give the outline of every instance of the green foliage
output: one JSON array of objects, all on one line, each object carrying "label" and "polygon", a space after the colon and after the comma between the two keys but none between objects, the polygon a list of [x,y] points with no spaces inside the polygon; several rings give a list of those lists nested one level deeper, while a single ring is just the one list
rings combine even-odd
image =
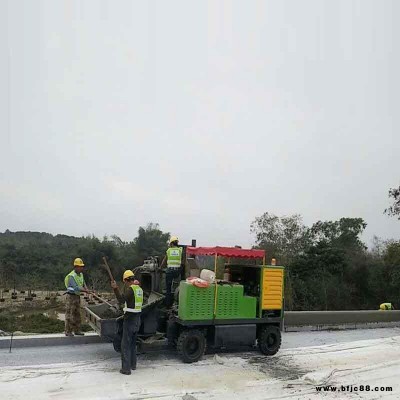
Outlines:
[{"label": "green foliage", "polygon": [[361,240],[361,236],[367,225],[362,218],[342,218],[337,221],[318,221],[309,228],[303,225],[300,216],[280,217],[267,213],[255,219],[251,227],[252,232],[256,234],[256,246],[266,250],[268,259],[275,255],[279,264],[286,266],[285,300],[286,308],[296,310],[335,310],[358,309],[377,309],[381,302],[388,301],[398,305],[400,301],[400,242],[386,242],[374,237],[374,245],[370,252]]},{"label": "green foliage", "polygon": [[[65,324],[64,322],[54,317],[47,316],[40,312],[21,314],[17,312],[9,312],[4,310],[0,312],[0,330],[7,332],[21,331],[27,333],[40,333],[44,334],[49,333],[60,333],[64,332]],[[93,330],[88,324],[82,324],[81,331],[85,332]]]},{"label": "green foliage", "polygon": [[16,317],[12,315],[9,313],[4,312],[0,312],[0,330],[2,330],[6,332],[12,332],[17,330],[16,327]]},{"label": "green foliage", "polygon": [[349,249],[357,250],[366,249],[366,246],[360,241],[359,237],[365,229],[367,225],[361,218],[342,218],[338,221],[319,221],[313,224],[310,230],[310,232],[313,243],[325,242],[330,244],[334,247],[351,250]]},{"label": "green foliage", "polygon": [[89,286],[97,290],[109,288],[109,278],[103,266],[102,256],[106,256],[117,280],[122,276],[122,272],[127,268],[134,268],[142,264],[144,259],[151,255],[163,255],[167,248],[169,233],[163,233],[157,224],[150,224],[145,227],[140,227],[136,238],[129,242],[125,242],[115,235],[110,238],[105,237],[101,240],[95,236],[77,237],[36,232],[10,232],[0,233],[0,287],[12,288],[15,280],[16,289],[55,290],[64,290],[64,277],[72,268],[74,258],[81,257],[85,263],[85,278]]},{"label": "green foliage", "polygon": [[134,239],[133,244],[136,251],[136,259],[138,264],[142,260],[149,255],[159,256],[160,257],[164,255],[167,249],[167,244],[170,237],[170,233],[163,233],[159,228],[158,224],[149,223],[146,228],[140,227],[138,232],[138,236]]},{"label": "green foliage", "polygon": [[9,332],[20,331],[28,333],[59,333],[64,331],[64,322],[57,319],[46,316],[41,313],[37,313],[26,315],[24,314],[20,316],[10,313],[6,313],[2,312],[4,313],[0,313],[0,329]]},{"label": "green foliage", "polygon": [[284,216],[280,217],[266,212],[261,216],[256,218],[251,225],[251,232],[256,235],[256,248],[265,249],[268,257],[271,258],[273,257],[279,259],[282,264],[289,265],[295,257],[299,255],[307,246],[309,242],[309,234],[308,229],[304,226],[300,215]]}]

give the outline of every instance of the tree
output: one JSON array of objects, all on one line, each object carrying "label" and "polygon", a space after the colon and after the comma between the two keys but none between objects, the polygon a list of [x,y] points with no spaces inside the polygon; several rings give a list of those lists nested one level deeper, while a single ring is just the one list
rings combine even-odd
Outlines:
[{"label": "tree", "polygon": [[285,216],[279,217],[273,214],[266,212],[262,215],[254,219],[249,230],[256,235],[256,247],[261,248],[266,250],[268,256],[277,258],[280,264],[286,265],[290,265],[295,257],[302,253],[309,243],[308,229],[303,224],[301,216],[297,214],[289,216]]},{"label": "tree", "polygon": [[389,191],[388,196],[393,199],[393,204],[384,211],[387,215],[397,217],[400,221],[400,186],[397,188],[391,188]]},{"label": "tree", "polygon": [[362,218],[342,218],[338,221],[318,221],[312,225],[310,232],[313,243],[317,243],[323,241],[344,249],[362,250],[366,249],[366,247],[359,237],[365,229],[367,225]]},{"label": "tree", "polygon": [[343,299],[339,282],[343,280],[343,275],[346,268],[345,256],[341,250],[324,241],[321,241],[310,246],[305,252],[296,259],[292,265],[291,270],[293,281],[293,285],[297,300],[296,309],[311,309],[324,310],[341,308],[344,304],[340,301]]},{"label": "tree", "polygon": [[133,240],[132,244],[136,254],[136,263],[142,263],[144,259],[151,255],[160,256],[160,257],[164,255],[167,249],[167,244],[170,237],[170,233],[163,233],[159,228],[159,224],[150,223],[145,227],[140,227],[138,231],[138,236]]},{"label": "tree", "polygon": [[[13,285],[15,275],[19,285],[23,285],[25,289],[31,288],[36,289],[58,290],[64,288],[64,277],[72,268],[74,258],[81,257],[85,263],[85,274],[88,284],[93,285],[98,289],[109,288],[109,277],[102,266],[103,262],[102,257],[107,256],[115,278],[119,280],[124,269],[133,268],[142,264],[144,259],[151,255],[163,255],[166,251],[169,233],[163,233],[157,224],[149,224],[146,228],[141,227],[136,238],[129,242],[125,242],[116,236],[105,237],[101,240],[95,236],[77,237],[36,232],[12,232],[8,230],[4,233],[0,233],[0,287],[9,287]],[[40,275],[40,280],[34,278]]]},{"label": "tree", "polygon": [[309,237],[309,245],[296,258],[290,267],[294,297],[294,309],[315,309],[319,310],[346,309],[354,309],[362,305],[368,293],[369,271],[366,266],[365,259],[366,247],[360,237],[367,224],[360,218],[342,218],[337,221],[319,221],[313,224],[308,233]]}]

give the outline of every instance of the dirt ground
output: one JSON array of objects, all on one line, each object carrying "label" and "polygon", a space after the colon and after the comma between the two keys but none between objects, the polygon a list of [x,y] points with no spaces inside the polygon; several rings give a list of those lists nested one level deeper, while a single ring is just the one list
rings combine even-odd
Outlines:
[{"label": "dirt ground", "polygon": [[[16,298],[12,298],[13,290],[4,293],[0,288],[0,299],[4,299],[0,303],[0,331],[9,332],[11,328],[16,334],[31,333],[39,333],[40,326],[36,329],[34,324],[29,324],[29,331],[27,331],[26,317],[32,316],[38,320],[38,323],[48,323],[49,333],[54,331],[54,333],[63,331],[62,325],[54,323],[56,320],[65,321],[65,305],[66,297],[63,291],[54,292],[42,291],[36,291],[29,294],[27,290],[24,294],[16,290]],[[81,296],[81,306],[99,304],[101,303],[92,296]],[[104,299],[112,299],[111,293],[100,293]],[[46,317],[51,321],[43,321],[38,314],[42,314]],[[84,326],[85,330],[89,330],[89,326]],[[53,319],[53,324],[50,323]]]}]

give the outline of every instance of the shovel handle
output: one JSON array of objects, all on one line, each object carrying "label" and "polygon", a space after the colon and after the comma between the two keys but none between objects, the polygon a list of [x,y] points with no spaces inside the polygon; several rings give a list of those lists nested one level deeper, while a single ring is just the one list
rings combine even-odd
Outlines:
[{"label": "shovel handle", "polygon": [[94,297],[98,300],[106,304],[111,307],[115,308],[117,307],[113,305],[102,298],[94,293],[92,293],[93,297]]},{"label": "shovel handle", "polygon": [[110,269],[109,265],[108,265],[106,257],[103,257],[103,261],[106,269],[111,280],[113,281],[115,280]]}]

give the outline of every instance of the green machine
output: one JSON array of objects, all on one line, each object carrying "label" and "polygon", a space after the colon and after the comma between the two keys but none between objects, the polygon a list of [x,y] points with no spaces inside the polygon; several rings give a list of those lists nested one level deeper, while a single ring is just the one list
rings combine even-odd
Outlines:
[{"label": "green machine", "polygon": [[215,316],[216,319],[231,319],[256,318],[256,309],[257,301],[256,297],[244,296],[244,285],[227,283],[229,284],[220,285],[216,291],[215,283],[205,288],[200,288],[183,281],[180,283],[179,298],[179,302],[178,315],[180,319],[185,321],[206,320],[212,320],[214,317],[215,293],[217,292],[217,304]]},{"label": "green machine", "polygon": [[[281,343],[281,332],[284,314],[283,299],[284,267],[265,265],[265,251],[224,247],[206,248],[202,247],[186,247],[186,257],[213,256],[215,260],[214,272],[216,273],[218,256],[242,261],[238,264],[230,264],[230,281],[217,281],[205,287],[199,287],[187,281],[181,281],[179,288],[179,303],[173,310],[168,322],[167,335],[169,344],[177,349],[184,362],[190,363],[198,361],[203,355],[207,346],[214,349],[223,348],[233,348],[258,345],[259,350],[266,355],[272,355],[279,351]],[[257,259],[262,261],[261,265],[256,263]],[[243,259],[249,260],[244,264]]]}]

